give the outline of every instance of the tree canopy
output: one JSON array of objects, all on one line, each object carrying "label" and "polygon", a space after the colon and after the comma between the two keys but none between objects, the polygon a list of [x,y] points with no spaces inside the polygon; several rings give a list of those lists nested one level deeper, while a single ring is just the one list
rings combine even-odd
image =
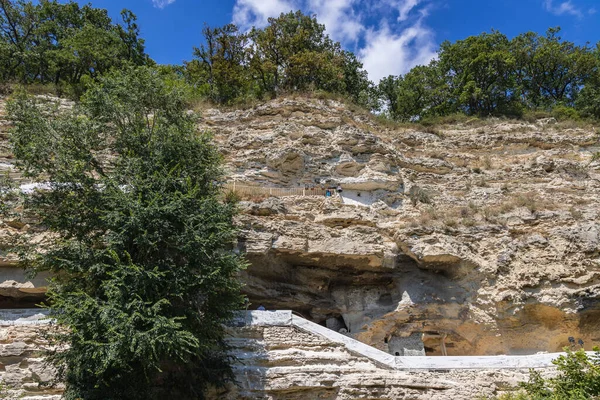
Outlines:
[{"label": "tree canopy", "polygon": [[417,66],[403,76],[390,76],[382,80],[378,86],[380,98],[388,115],[396,120],[407,121],[459,112],[471,115],[487,116],[492,115],[519,116],[526,110],[544,109],[549,110],[555,107],[571,107],[584,116],[600,117],[600,99],[597,88],[599,83],[599,50],[585,45],[581,47],[559,37],[560,28],[550,28],[545,35],[529,32],[519,35],[511,40],[498,31],[484,33],[451,43],[447,41],[441,44],[437,59],[426,66]]},{"label": "tree canopy", "polygon": [[230,104],[243,98],[259,98],[297,91],[318,90],[345,95],[357,102],[364,101],[368,96],[368,92],[372,86],[360,62],[353,53],[343,50],[340,43],[332,41],[326,33],[324,25],[318,23],[316,17],[304,15],[300,11],[282,14],[277,18],[269,18],[267,27],[261,29],[255,28],[246,33],[241,33],[235,24],[229,24],[221,28],[204,27],[203,31],[205,43],[194,50],[194,59],[185,64],[185,74],[189,82],[196,87],[212,101],[222,104]]},{"label": "tree canopy", "polygon": [[352,52],[343,50],[340,43],[332,41],[314,16],[304,15],[300,11],[281,14],[278,18],[270,18],[265,28],[255,28],[245,33],[232,23],[218,29],[205,26],[203,31],[205,43],[194,49],[194,58],[178,70],[201,95],[218,104],[230,104],[251,98],[261,99],[291,92],[322,91],[341,95],[358,104],[401,121],[413,121],[429,117],[460,113],[483,116],[521,116],[525,110],[549,110],[562,107],[572,116],[600,117],[600,96],[597,89],[600,84],[600,50],[566,41],[559,36],[561,28],[550,28],[545,35],[528,32],[511,39],[498,31],[472,36],[452,43],[447,41],[440,45],[437,58],[428,65],[417,66],[402,76],[388,76],[375,85],[370,82],[361,62]]},{"label": "tree canopy", "polygon": [[218,183],[221,179],[220,156],[208,135],[196,133],[193,117],[186,114],[182,89],[146,67],[113,72],[99,78],[73,110],[56,110],[52,105],[21,94],[8,107],[15,125],[11,139],[19,166],[30,179],[48,184],[26,198],[25,210],[36,215],[52,235],[52,241],[31,249],[26,265],[36,271],[52,271],[53,277],[48,291],[52,317],[67,330],[54,336],[62,351],[52,356],[66,385],[65,399],[125,399],[200,398],[207,384],[222,384],[230,378],[229,360],[223,340],[223,324],[242,303],[236,274],[244,264],[232,251],[235,235],[232,220],[236,205],[224,200]]},{"label": "tree canopy", "polygon": [[[444,41],[440,46],[437,58],[428,65],[417,66],[402,76],[387,76],[376,85],[370,82],[361,62],[355,55],[330,38],[316,17],[297,11],[270,18],[266,26],[244,32],[233,23],[218,28],[206,26],[202,29],[203,42],[193,49],[193,58],[181,65],[159,67],[185,79],[194,98],[202,98],[218,104],[230,105],[252,99],[265,99],[292,92],[326,92],[342,96],[357,104],[400,121],[412,121],[458,113],[482,116],[520,116],[526,111],[560,109],[564,115],[600,118],[600,48],[577,44],[560,38],[560,28],[551,28],[544,34],[526,32],[511,39],[496,30],[453,42]],[[153,65],[152,61],[145,52],[136,17],[132,12],[123,9],[120,23],[113,22],[105,10],[74,2],[60,3],[56,0],[0,0],[0,82],[12,82],[69,85],[77,98],[83,93],[88,82],[113,69],[124,69],[131,65]]]},{"label": "tree canopy", "polygon": [[97,77],[113,68],[121,68],[128,64],[142,65],[151,61],[144,51],[144,40],[139,37],[139,30],[136,17],[131,11],[125,10],[121,11],[122,23],[114,23],[105,9],[94,8],[90,5],[80,6],[77,2],[60,3],[56,0],[43,0],[36,2],[21,0],[0,0],[0,82],[78,84],[84,76]]}]

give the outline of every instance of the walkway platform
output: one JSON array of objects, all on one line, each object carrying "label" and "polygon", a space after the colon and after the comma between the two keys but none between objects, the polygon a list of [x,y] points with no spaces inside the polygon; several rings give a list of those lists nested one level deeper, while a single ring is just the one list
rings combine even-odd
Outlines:
[{"label": "walkway platform", "polygon": [[[484,369],[513,369],[546,368],[553,367],[552,360],[565,353],[554,353],[513,356],[509,355],[493,356],[394,356],[342,334],[293,314],[291,310],[283,311],[248,311],[239,313],[230,324],[233,327],[258,326],[292,326],[304,331],[324,338],[334,343],[341,344],[351,352],[364,357],[383,367],[399,370],[442,370],[465,369],[479,370]],[[49,324],[52,320],[47,317],[49,311],[42,309],[6,309],[0,311],[0,326],[39,325]],[[593,351],[587,354],[594,355]]]},{"label": "walkway platform", "polygon": [[[546,368],[553,367],[552,360],[565,353],[553,353],[513,356],[509,355],[491,356],[394,356],[366,344],[295,315],[290,311],[247,311],[235,319],[232,326],[293,326],[309,333],[323,337],[335,343],[344,345],[349,351],[368,358],[379,365],[399,370],[438,370],[471,369],[475,370],[486,369],[513,369]],[[587,353],[593,355],[592,351]]]}]

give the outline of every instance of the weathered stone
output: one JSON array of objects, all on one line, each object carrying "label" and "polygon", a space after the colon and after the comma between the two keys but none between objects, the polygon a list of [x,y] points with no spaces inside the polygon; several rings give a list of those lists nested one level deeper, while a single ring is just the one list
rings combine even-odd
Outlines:
[{"label": "weathered stone", "polygon": [[[598,262],[599,234],[600,162],[592,160],[598,137],[593,129],[562,129],[560,124],[538,125],[515,121],[488,120],[484,127],[465,124],[437,128],[437,133],[424,133],[415,128],[386,128],[364,114],[356,114],[339,102],[301,99],[276,99],[249,109],[230,111],[206,110],[198,128],[212,131],[225,159],[230,178],[256,185],[290,188],[343,186],[342,197],[316,197],[256,198],[241,205],[239,251],[245,253],[251,265],[242,275],[252,308],[262,303],[269,309],[291,309],[321,324],[341,317],[349,335],[386,352],[391,351],[386,339],[422,335],[426,355],[440,355],[443,335],[449,355],[533,354],[542,351],[556,352],[568,343],[568,336],[584,339],[586,349],[599,344],[600,318],[600,270]],[[278,343],[289,351],[268,369],[243,369],[255,388],[242,396],[281,398],[298,396],[332,398],[380,397],[403,398],[472,398],[524,377],[496,372],[480,374],[449,372],[441,378],[453,381],[459,389],[444,389],[422,386],[439,375],[425,372],[400,378],[379,372],[362,376],[374,366],[340,353],[345,370],[335,363],[320,370],[285,369],[289,363],[312,362],[301,350],[304,339],[295,332],[286,332]],[[0,266],[16,266],[16,257],[5,250],[15,236],[41,242],[43,235],[28,220],[29,228],[0,224]],[[0,294],[24,302],[23,292],[37,296],[44,286],[22,277],[6,276]],[[9,154],[0,154],[0,166],[16,177]],[[428,196],[413,199],[402,189],[418,185]],[[249,346],[263,362],[270,362],[260,341]],[[0,342],[23,341],[0,328]],[[308,387],[307,391],[291,389],[290,382]]]}]

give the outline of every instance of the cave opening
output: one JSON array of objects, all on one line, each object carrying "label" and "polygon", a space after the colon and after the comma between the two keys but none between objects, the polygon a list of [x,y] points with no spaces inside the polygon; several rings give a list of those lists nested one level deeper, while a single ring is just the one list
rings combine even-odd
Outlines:
[{"label": "cave opening", "polygon": [[325,321],[325,325],[327,328],[339,333],[345,334],[350,332],[342,316],[340,315],[336,315],[338,316],[333,316],[326,319]]},{"label": "cave opening", "polygon": [[46,303],[46,296],[32,295],[31,296],[23,295],[19,297],[7,296],[0,295],[0,309],[27,309],[40,308],[40,304]]}]

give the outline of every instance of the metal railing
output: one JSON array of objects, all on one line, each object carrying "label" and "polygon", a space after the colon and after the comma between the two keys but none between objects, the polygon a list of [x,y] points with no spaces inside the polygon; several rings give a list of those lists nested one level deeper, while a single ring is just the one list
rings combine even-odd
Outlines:
[{"label": "metal railing", "polygon": [[[240,196],[276,197],[299,196],[325,196],[328,189],[316,188],[289,188],[267,187],[257,186],[241,185],[236,182],[228,182],[223,185],[224,190],[233,192]],[[335,190],[330,190],[331,195],[333,196]]]}]

